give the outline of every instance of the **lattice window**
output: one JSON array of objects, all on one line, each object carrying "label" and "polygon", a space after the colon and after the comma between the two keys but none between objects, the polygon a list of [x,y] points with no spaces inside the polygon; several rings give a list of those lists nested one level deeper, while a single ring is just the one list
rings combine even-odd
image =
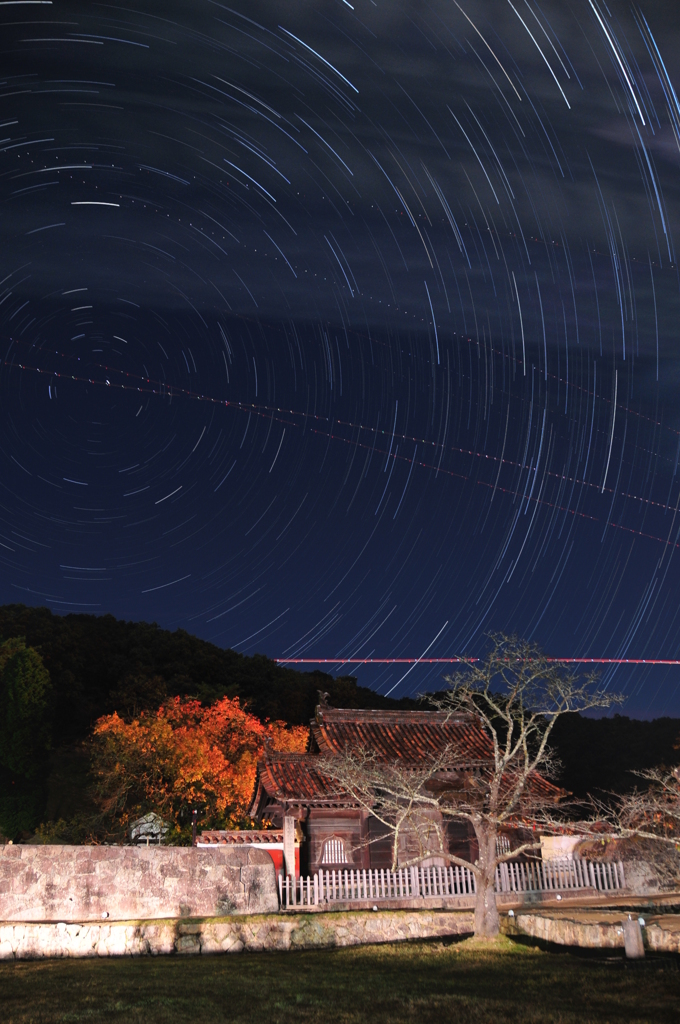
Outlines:
[{"label": "lattice window", "polygon": [[343,840],[333,836],[325,841],[323,848],[321,864],[344,864],[349,863],[346,853]]},{"label": "lattice window", "polygon": [[496,852],[497,856],[501,856],[505,854],[510,852],[510,843],[509,838],[505,835],[499,835],[496,840]]}]

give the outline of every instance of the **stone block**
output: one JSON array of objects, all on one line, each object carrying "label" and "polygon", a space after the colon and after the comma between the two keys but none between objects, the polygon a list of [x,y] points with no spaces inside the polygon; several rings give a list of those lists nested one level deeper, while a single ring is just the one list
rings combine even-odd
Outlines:
[{"label": "stone block", "polygon": [[191,923],[180,923],[178,927],[178,934],[182,936],[185,935],[200,935],[205,925],[196,921]]},{"label": "stone block", "polygon": [[75,921],[99,921],[106,912],[110,921],[121,920],[178,917],[180,905],[188,906],[192,914],[200,917],[236,911],[243,913],[277,911],[278,900],[273,862],[266,852],[230,849],[209,850],[165,847],[0,847],[0,921],[54,920]]},{"label": "stone block", "polygon": [[[253,850],[234,847],[230,851],[230,860],[232,864],[242,867],[248,864],[250,855]],[[205,851],[212,856],[219,855],[222,851],[220,850]]]}]

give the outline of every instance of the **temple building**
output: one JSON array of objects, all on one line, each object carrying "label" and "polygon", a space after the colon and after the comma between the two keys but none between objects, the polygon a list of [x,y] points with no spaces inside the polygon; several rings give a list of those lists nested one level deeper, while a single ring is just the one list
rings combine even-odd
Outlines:
[{"label": "temple building", "polygon": [[[250,816],[266,828],[261,832],[203,832],[198,846],[221,844],[267,847],[279,872],[314,875],[319,869],[392,868],[393,838],[385,833],[384,827],[321,770],[319,760],[343,754],[347,750],[369,750],[379,761],[417,768],[444,752],[456,749],[456,768],[475,776],[493,756],[491,741],[476,716],[432,711],[397,711],[340,709],[329,707],[323,694],[311,726],[307,753],[285,753],[267,750],[259,763]],[[476,839],[468,822],[451,820],[445,826],[450,852],[472,862],[476,857]],[[407,836],[402,837],[397,854],[397,863],[410,861],[413,855]],[[536,778],[539,785],[557,796],[562,792],[543,779]],[[501,841],[513,846],[513,829]]]}]

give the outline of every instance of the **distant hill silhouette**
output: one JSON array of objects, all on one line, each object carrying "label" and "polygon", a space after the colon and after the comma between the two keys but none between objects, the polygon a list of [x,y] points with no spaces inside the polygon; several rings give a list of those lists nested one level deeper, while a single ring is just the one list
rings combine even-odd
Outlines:
[{"label": "distant hill silhouette", "polygon": [[281,719],[293,724],[308,724],[318,700],[317,690],[328,691],[332,705],[347,707],[400,707],[405,703],[376,695],[372,690],[358,686],[354,676],[333,676],[320,671],[302,672],[281,666],[261,655],[249,657],[204,641],[180,629],[170,633],[153,623],[121,621],[110,615],[98,616],[81,614],[55,615],[48,609],[9,605],[0,607],[0,639],[20,636],[40,652],[51,677],[54,696],[54,742],[58,744],[85,738],[97,717],[115,711],[127,717],[143,709],[158,707],[167,696],[193,696],[208,704],[223,696],[238,696],[260,718]]},{"label": "distant hill silhouette", "polygon": [[314,713],[319,689],[327,692],[333,705],[355,708],[404,706],[401,702],[381,697],[349,676],[334,677],[322,672],[301,672],[286,668],[261,655],[248,657],[197,638],[183,630],[167,631],[152,623],[120,621],[109,615],[54,615],[49,609],[10,605],[0,607],[0,640],[21,636],[40,653],[51,678],[50,743],[48,775],[24,783],[0,763],[0,835],[4,829],[10,839],[25,837],[27,819],[35,829],[41,822],[72,818],[89,807],[89,753],[84,743],[98,717],[115,711],[128,720],[143,710],[157,709],[166,699],[176,696],[199,698],[205,705],[225,696],[238,697],[257,717],[283,720],[291,724],[307,724]]},{"label": "distant hill silhouette", "polygon": [[631,772],[661,765],[674,765],[680,763],[680,719],[662,718],[651,720],[636,720],[618,714],[608,718],[593,719],[576,714],[569,714],[557,720],[553,734],[553,746],[562,762],[561,784],[579,798],[590,792],[626,792],[637,786],[643,788],[644,782],[634,776]]},{"label": "distant hill silhouette", "polygon": [[[213,645],[182,630],[165,631],[153,623],[121,621],[110,615],[54,615],[49,609],[8,605],[0,607],[0,640],[22,637],[41,654],[52,681],[50,774],[43,782],[42,811],[36,822],[71,816],[86,802],[88,763],[84,742],[97,718],[114,711],[129,719],[142,710],[158,708],[169,696],[196,697],[207,705],[224,696],[238,696],[259,718],[280,719],[292,724],[307,724],[313,715],[320,690],[328,692],[331,706],[353,708],[419,708],[418,701],[389,699],[359,685],[353,676],[334,677],[321,671],[303,672],[281,666],[261,655],[250,657]],[[560,783],[579,797],[593,790],[623,791],[637,784],[630,770],[680,762],[680,751],[673,748],[680,735],[680,720],[664,718],[649,722],[618,716],[597,720],[569,714],[556,723],[553,742],[563,767]],[[4,789],[10,784],[7,775],[0,772],[0,806]]]}]

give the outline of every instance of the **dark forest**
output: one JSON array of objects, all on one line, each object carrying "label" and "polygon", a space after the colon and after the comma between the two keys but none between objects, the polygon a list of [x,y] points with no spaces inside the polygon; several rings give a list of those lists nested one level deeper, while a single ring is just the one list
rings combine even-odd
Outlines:
[{"label": "dark forest", "polygon": [[[355,677],[291,670],[261,655],[250,657],[215,646],[180,629],[170,633],[153,623],[120,621],[112,617],[75,614],[59,617],[47,609],[7,604],[0,609],[0,636],[5,642],[18,637],[38,653],[49,676],[41,701],[34,708],[20,760],[12,757],[11,742],[0,730],[0,828],[9,838],[26,840],[41,823],[71,818],[87,806],[89,789],[89,740],[96,720],[115,711],[126,720],[158,708],[171,697],[194,698],[207,706],[224,697],[236,698],[261,720],[281,720],[290,725],[306,725],[314,713],[319,690],[327,692],[332,706],[354,708],[421,708],[418,700],[391,700],[357,684]],[[578,798],[593,792],[625,792],[636,784],[632,771],[677,761],[680,720],[667,717],[645,722],[620,715],[597,719],[568,714],[556,724],[553,747],[560,763],[560,783]],[[3,670],[0,719],[8,720],[9,685]]]}]

